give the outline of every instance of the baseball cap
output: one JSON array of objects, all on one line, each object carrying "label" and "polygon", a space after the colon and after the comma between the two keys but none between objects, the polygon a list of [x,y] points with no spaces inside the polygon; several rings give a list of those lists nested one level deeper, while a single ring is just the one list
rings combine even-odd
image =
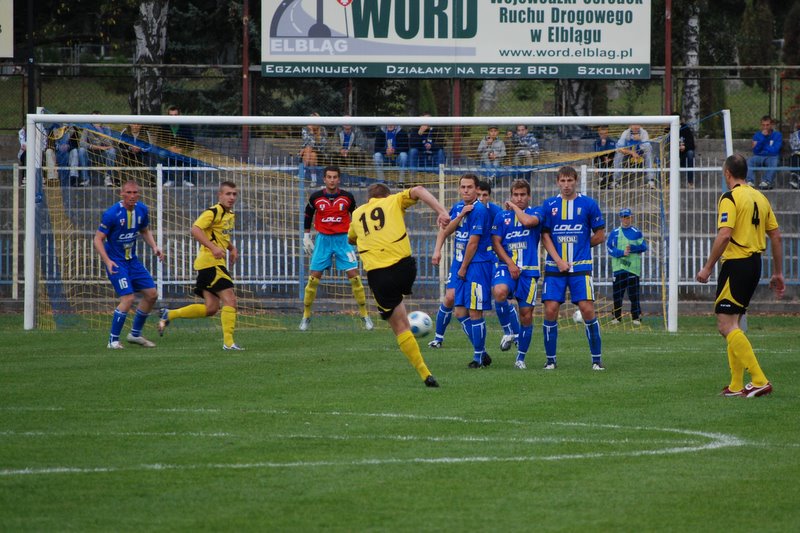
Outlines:
[{"label": "baseball cap", "polygon": [[632,214],[632,212],[630,208],[624,208],[619,211],[619,217],[630,217]]}]

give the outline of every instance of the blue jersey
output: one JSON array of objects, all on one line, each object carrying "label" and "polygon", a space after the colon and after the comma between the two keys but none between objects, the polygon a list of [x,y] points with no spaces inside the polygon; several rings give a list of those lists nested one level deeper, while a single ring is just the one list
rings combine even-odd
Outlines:
[{"label": "blue jersey", "polygon": [[[546,200],[542,206],[544,218],[541,232],[550,234],[557,252],[562,259],[572,265],[569,272],[588,273],[592,272],[591,236],[593,232],[605,227],[604,219],[597,203],[590,197],[579,194],[572,200],[563,200],[560,195]],[[558,267],[555,262],[548,254],[545,265],[545,273],[559,273]]]},{"label": "blue jersey", "polygon": [[141,230],[149,227],[149,208],[143,203],[138,201],[131,212],[127,210],[120,201],[105,211],[98,230],[106,235],[105,248],[109,258],[115,262],[137,259],[136,248],[137,241]]},{"label": "blue jersey", "polygon": [[[495,257],[491,247],[491,222],[488,209],[480,202],[476,200],[472,211],[463,218],[455,232],[454,255],[451,271],[457,271],[463,261],[466,248],[471,236],[480,235],[478,247],[470,263],[489,262],[495,262]],[[451,208],[450,217],[453,221],[458,217],[465,205],[463,201],[459,201]]]},{"label": "blue jersey", "polygon": [[538,251],[540,236],[541,223],[543,219],[541,207],[528,207],[523,211],[529,215],[536,216],[539,220],[539,224],[531,228],[524,226],[517,218],[514,211],[501,211],[494,220],[492,228],[492,235],[500,236],[502,246],[512,260],[522,272],[538,278],[540,274]]}]

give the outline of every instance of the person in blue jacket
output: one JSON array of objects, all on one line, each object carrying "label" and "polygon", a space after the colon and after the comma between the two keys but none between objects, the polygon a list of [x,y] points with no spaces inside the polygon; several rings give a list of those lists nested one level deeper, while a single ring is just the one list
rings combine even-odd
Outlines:
[{"label": "person in blue jacket", "polygon": [[640,290],[640,281],[642,269],[641,260],[641,254],[647,251],[648,247],[641,231],[636,227],[632,225],[632,212],[630,208],[624,208],[619,211],[620,226],[611,231],[607,240],[607,249],[611,259],[614,278],[613,283],[614,318],[610,323],[617,324],[621,323],[623,299],[626,290],[631,303],[631,311],[632,323],[637,326],[641,325]]},{"label": "person in blue jacket", "polygon": [[778,164],[783,141],[782,134],[778,131],[774,129],[774,123],[772,119],[768,114],[761,118],[761,129],[754,134],[752,140],[752,145],[753,155],[748,162],[748,171],[746,180],[750,185],[755,185],[755,167],[763,167],[765,170],[762,180],[758,185],[760,189],[764,190],[773,188],[776,171]]}]

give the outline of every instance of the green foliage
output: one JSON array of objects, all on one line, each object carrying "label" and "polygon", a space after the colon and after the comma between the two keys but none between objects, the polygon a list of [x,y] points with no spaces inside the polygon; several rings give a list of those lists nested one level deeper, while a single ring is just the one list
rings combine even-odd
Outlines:
[{"label": "green foliage", "polygon": [[[248,351],[233,354],[221,351],[220,331],[172,330],[151,350],[132,347],[111,353],[104,348],[106,332],[0,332],[2,382],[0,484],[0,529],[7,531],[435,531],[685,531],[730,529],[731,516],[740,530],[794,531],[800,521],[796,495],[800,464],[797,460],[800,400],[795,357],[796,317],[751,317],[749,336],[776,392],[757,400],[716,396],[728,379],[726,350],[711,317],[685,317],[679,335],[647,330],[602,331],[606,372],[591,372],[584,334],[575,328],[560,330],[559,370],[542,372],[541,324],[537,324],[526,372],[512,368],[513,355],[491,351],[496,362],[484,371],[466,369],[472,353],[460,331],[451,326],[444,349],[422,351],[442,387],[426,390],[383,323],[373,333],[353,330],[298,333],[294,316],[281,331],[237,331],[237,339]],[[499,342],[496,323],[490,324],[489,347]],[[765,481],[743,496],[743,487],[757,479]]]},{"label": "green foliage", "polygon": [[786,17],[783,28],[783,36],[784,40],[783,47],[783,62],[787,65],[800,65],[800,2],[796,1]]},{"label": "green foliage", "polygon": [[[774,18],[768,5],[762,1],[753,0],[746,5],[742,20],[738,38],[739,65],[769,65],[775,63],[775,50],[772,41],[775,27]],[[745,76],[745,82],[749,84],[756,82],[765,90],[769,87],[769,79],[762,78],[757,80]]]}]

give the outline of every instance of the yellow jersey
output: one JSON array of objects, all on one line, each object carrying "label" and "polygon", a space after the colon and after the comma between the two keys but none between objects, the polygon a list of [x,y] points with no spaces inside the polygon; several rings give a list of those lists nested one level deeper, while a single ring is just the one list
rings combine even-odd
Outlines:
[{"label": "yellow jersey", "polygon": [[353,213],[348,235],[349,240],[355,240],[365,271],[388,267],[411,255],[411,247],[405,224],[404,215],[406,210],[418,202],[410,196],[410,189],[383,198],[372,198],[365,204],[357,208]]},{"label": "yellow jersey", "polygon": [[759,191],[748,185],[737,185],[731,190],[723,194],[720,198],[718,206],[718,228],[728,227],[732,229],[731,239],[722,255],[722,260],[746,258],[756,253],[762,253],[766,248],[766,232],[779,228],[777,220],[768,199]]},{"label": "yellow jersey", "polygon": [[[196,220],[193,225],[201,228],[210,241],[214,243],[222,249],[227,251],[230,244],[234,227],[235,214],[232,211],[226,212],[220,204],[216,204],[202,212]],[[227,261],[226,256],[220,259],[216,259],[208,248],[202,245],[194,263],[194,270],[200,270],[207,268],[217,266],[226,266]]]}]

